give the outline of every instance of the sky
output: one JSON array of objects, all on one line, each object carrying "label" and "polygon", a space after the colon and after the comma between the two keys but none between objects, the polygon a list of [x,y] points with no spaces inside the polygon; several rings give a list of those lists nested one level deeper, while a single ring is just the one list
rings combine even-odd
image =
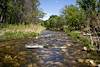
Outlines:
[{"label": "sky", "polygon": [[43,12],[47,14],[44,16],[43,20],[47,20],[51,15],[59,15],[61,11],[61,9],[63,9],[65,5],[68,5],[75,4],[76,0],[40,0],[40,7],[43,11]]}]

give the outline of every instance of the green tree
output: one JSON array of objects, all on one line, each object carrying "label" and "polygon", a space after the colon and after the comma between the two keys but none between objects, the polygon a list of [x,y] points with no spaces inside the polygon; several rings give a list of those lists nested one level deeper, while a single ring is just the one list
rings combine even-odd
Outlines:
[{"label": "green tree", "polygon": [[62,17],[61,16],[53,15],[51,16],[50,17],[48,20],[44,21],[44,26],[45,26],[49,29],[55,30],[59,30],[63,29],[64,22]]},{"label": "green tree", "polygon": [[[80,8],[81,8],[85,11],[87,19],[87,24],[88,32],[93,34],[94,36],[98,37],[97,32],[98,29],[100,29],[100,17],[98,18],[100,6],[99,7],[100,1],[100,0],[99,1],[97,0],[77,0],[78,5],[79,3]],[[99,44],[100,40],[98,39],[97,38],[98,41],[96,43],[97,48],[99,48],[100,50],[100,42]],[[92,46],[94,44],[94,40],[91,35],[91,42]]]},{"label": "green tree", "polygon": [[39,3],[39,1],[37,0],[0,0],[0,22],[3,23],[11,23],[9,24],[14,23],[20,23],[25,22],[26,23],[30,23],[34,22],[35,24],[36,20],[38,20],[38,16],[40,16],[39,11],[40,13],[39,7],[38,9]]},{"label": "green tree", "polygon": [[7,17],[7,10],[8,2],[10,1],[6,0],[0,0],[0,22],[2,22],[2,23],[7,21],[5,21]]},{"label": "green tree", "polygon": [[71,6],[66,6],[63,11],[62,14],[65,20],[65,22],[69,29],[76,30],[80,30],[83,25],[84,28],[85,25],[84,24],[85,16],[84,11],[73,5],[69,5]]},{"label": "green tree", "polygon": [[93,31],[95,31],[95,26],[97,25],[96,22],[97,10],[96,11],[97,5],[97,0],[77,0],[78,5],[79,3],[80,8],[82,8],[85,12],[87,16],[87,22],[88,20],[87,25],[87,27],[91,27],[89,28]]}]

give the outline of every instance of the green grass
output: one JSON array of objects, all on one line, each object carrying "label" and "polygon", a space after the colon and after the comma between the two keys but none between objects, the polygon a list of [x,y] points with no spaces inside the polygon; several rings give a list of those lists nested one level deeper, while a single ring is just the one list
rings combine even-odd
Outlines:
[{"label": "green grass", "polygon": [[17,32],[15,31],[20,32],[18,31],[25,32],[34,32],[39,33],[44,29],[46,29],[44,27],[38,24],[37,25],[35,24],[26,24],[28,25],[20,24],[15,25],[17,24],[6,24],[1,26],[2,27],[1,29],[0,27],[1,31],[6,32],[10,31],[13,32]]},{"label": "green grass", "polygon": [[90,41],[89,37],[84,37],[86,36],[81,35],[79,31],[70,31],[72,32],[68,32],[68,34],[72,39],[73,40],[78,42],[82,44],[88,48],[90,49],[94,47],[94,46],[91,45],[91,39]]},{"label": "green grass", "polygon": [[32,32],[5,32],[0,38],[0,40],[7,40],[16,39],[29,38],[35,37],[39,34],[38,33]]},{"label": "green grass", "polygon": [[17,24],[19,25],[13,24],[14,25],[10,24],[6,24],[8,25],[2,25],[0,28],[0,41],[5,40],[17,39],[28,38],[32,38],[38,35],[41,31],[45,29],[45,28],[38,24],[39,25],[27,24],[28,25],[21,24]]}]

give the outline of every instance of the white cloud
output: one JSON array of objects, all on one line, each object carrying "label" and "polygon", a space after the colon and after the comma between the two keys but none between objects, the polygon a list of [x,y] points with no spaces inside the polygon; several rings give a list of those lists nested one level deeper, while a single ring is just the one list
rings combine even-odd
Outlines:
[{"label": "white cloud", "polygon": [[46,13],[48,14],[44,16],[43,20],[48,20],[49,18],[52,14],[50,13]]}]

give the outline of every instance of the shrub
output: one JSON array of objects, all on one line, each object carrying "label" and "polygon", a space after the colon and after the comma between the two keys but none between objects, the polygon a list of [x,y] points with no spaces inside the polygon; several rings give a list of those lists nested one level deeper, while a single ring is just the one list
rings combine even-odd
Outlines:
[{"label": "shrub", "polygon": [[95,47],[91,45],[91,42],[89,38],[81,35],[80,32],[76,31],[71,31],[73,32],[69,32],[68,35],[72,37],[72,39],[81,43],[88,48],[92,48]]}]

